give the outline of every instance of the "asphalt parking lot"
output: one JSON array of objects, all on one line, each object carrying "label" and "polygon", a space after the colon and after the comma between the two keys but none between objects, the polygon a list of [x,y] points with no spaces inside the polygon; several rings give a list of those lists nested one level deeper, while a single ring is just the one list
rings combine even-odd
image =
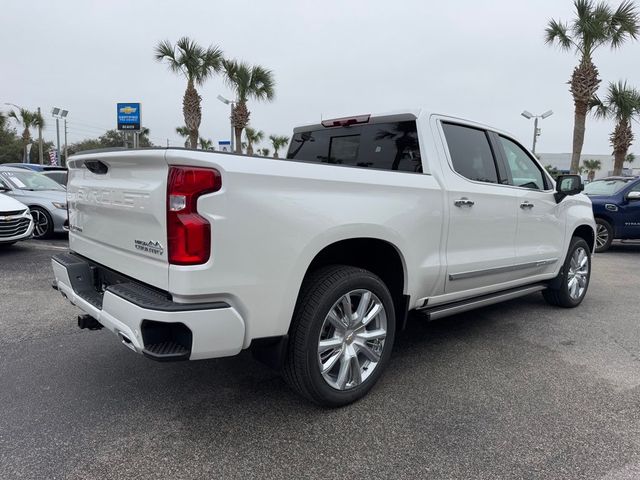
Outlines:
[{"label": "asphalt parking lot", "polygon": [[640,285],[640,245],[620,244],[594,258],[594,271],[588,295],[579,309],[561,310],[546,305],[539,294],[434,323],[412,321],[397,341],[393,361],[377,387],[363,401],[339,410],[322,410],[295,396],[278,376],[245,353],[233,358],[166,364],[152,362],[127,350],[108,331],[80,331],[75,324],[78,311],[51,288],[50,256],[65,247],[65,238],[41,242],[29,241],[0,251],[0,478],[66,479],[153,478],[349,478],[510,479],[640,479],[640,326],[638,293]]}]

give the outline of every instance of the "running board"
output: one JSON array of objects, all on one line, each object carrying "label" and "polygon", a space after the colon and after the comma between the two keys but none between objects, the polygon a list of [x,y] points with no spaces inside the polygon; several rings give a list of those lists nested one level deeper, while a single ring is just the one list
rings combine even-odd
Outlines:
[{"label": "running board", "polygon": [[535,284],[499,292],[452,303],[431,307],[417,309],[418,312],[427,316],[428,321],[431,321],[486,306],[510,300],[546,289],[547,284]]}]

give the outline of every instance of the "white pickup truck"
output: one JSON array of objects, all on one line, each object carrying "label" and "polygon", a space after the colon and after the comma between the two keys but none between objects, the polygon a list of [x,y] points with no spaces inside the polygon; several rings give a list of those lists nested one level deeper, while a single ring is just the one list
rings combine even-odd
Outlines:
[{"label": "white pickup truck", "polygon": [[260,360],[281,369],[291,387],[312,401],[327,406],[341,406],[362,397],[377,381],[389,361],[396,331],[403,328],[409,311],[434,319],[539,291],[554,305],[573,308],[581,303],[589,285],[595,226],[590,200],[581,193],[580,176],[563,176],[556,183],[520,143],[504,132],[476,123],[419,110],[387,115],[342,118],[296,128],[285,160],[172,148],[89,152],[69,159],[68,203],[70,224],[69,251],[52,259],[57,290],[86,313],[78,318],[80,327],[110,329],[132,350],[159,361],[232,356],[249,347]]}]

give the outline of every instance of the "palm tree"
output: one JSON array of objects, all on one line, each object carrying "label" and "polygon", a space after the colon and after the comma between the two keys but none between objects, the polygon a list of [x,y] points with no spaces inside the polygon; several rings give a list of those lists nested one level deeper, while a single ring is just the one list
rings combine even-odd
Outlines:
[{"label": "palm tree", "polygon": [[186,139],[184,144],[185,148],[189,148],[191,144],[190,137],[190,130],[189,128],[185,126],[180,126],[182,127],[176,127],[175,132],[181,137]]},{"label": "palm tree", "polygon": [[257,131],[252,128],[247,126],[245,129],[245,136],[247,141],[247,145],[246,150],[247,155],[253,155],[254,151],[253,150],[253,145],[258,143],[263,140],[264,136],[264,131]]},{"label": "palm tree", "polygon": [[199,141],[200,145],[200,148],[204,150],[213,150],[213,140],[209,139],[205,139],[201,137],[200,137]]},{"label": "palm tree", "polygon": [[12,109],[8,114],[8,118],[13,118],[16,122],[24,127],[22,135],[22,140],[24,151],[24,160],[27,161],[27,146],[31,140],[30,128],[35,127],[44,128],[45,124],[44,119],[40,113],[36,111],[30,111],[21,107],[17,113]]},{"label": "palm tree", "polygon": [[583,166],[587,173],[587,178],[590,182],[594,180],[596,171],[601,170],[601,161],[593,159],[591,160],[588,159],[583,161]]},{"label": "palm tree", "polygon": [[267,157],[270,155],[270,151],[269,148],[261,148],[263,149],[259,149],[258,151],[262,156]]},{"label": "palm tree", "polygon": [[239,62],[235,60],[224,60],[223,63],[227,83],[235,92],[236,100],[233,105],[231,118],[234,129],[235,137],[236,153],[242,153],[242,131],[249,124],[250,114],[247,105],[248,99],[253,99],[259,101],[272,101],[275,95],[275,82],[271,71],[260,66],[250,66],[243,62]]},{"label": "palm tree", "polygon": [[271,141],[274,151],[274,158],[279,158],[278,154],[278,150],[285,146],[289,143],[290,138],[286,136],[270,135],[269,138]]},{"label": "palm tree", "polygon": [[616,126],[610,136],[610,142],[613,148],[614,160],[614,166],[613,175],[621,175],[623,166],[627,156],[628,150],[634,139],[631,127],[631,122],[636,116],[640,115],[640,91],[634,88],[627,86],[626,82],[620,81],[617,83],[609,83],[607,94],[603,101],[594,95],[590,105],[595,109],[595,116],[598,118],[610,118],[616,120]]},{"label": "palm tree", "polygon": [[571,172],[576,173],[579,166],[581,153],[584,141],[586,117],[591,99],[595,94],[601,81],[596,67],[593,62],[593,54],[601,46],[608,46],[613,49],[619,48],[627,39],[636,39],[639,31],[638,20],[638,13],[632,0],[624,0],[615,11],[605,1],[583,0],[574,0],[576,16],[570,23],[554,20],[550,20],[545,31],[545,43],[558,45],[562,50],[573,50],[580,59],[571,76],[569,89],[573,97],[575,110],[574,117],[573,146],[571,164]]},{"label": "palm tree", "polygon": [[223,59],[223,52],[216,46],[210,46],[205,49],[187,37],[181,37],[174,47],[169,41],[162,41],[155,47],[155,57],[158,62],[166,61],[171,71],[185,76],[187,80],[187,86],[183,98],[183,112],[185,124],[189,131],[189,139],[191,148],[197,148],[199,135],[199,128],[201,121],[201,97],[194,86],[202,86],[209,77],[221,70]]}]

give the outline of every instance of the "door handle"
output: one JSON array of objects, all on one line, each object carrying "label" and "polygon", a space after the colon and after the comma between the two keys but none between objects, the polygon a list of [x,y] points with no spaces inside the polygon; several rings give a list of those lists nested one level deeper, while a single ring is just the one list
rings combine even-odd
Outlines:
[{"label": "door handle", "polygon": [[525,209],[530,209],[534,207],[534,204],[530,202],[526,201],[524,201],[524,202],[520,204],[520,208]]},{"label": "door handle", "polygon": [[473,206],[475,202],[465,197],[460,198],[454,201],[454,205],[458,207],[463,207],[467,206],[469,207]]}]

